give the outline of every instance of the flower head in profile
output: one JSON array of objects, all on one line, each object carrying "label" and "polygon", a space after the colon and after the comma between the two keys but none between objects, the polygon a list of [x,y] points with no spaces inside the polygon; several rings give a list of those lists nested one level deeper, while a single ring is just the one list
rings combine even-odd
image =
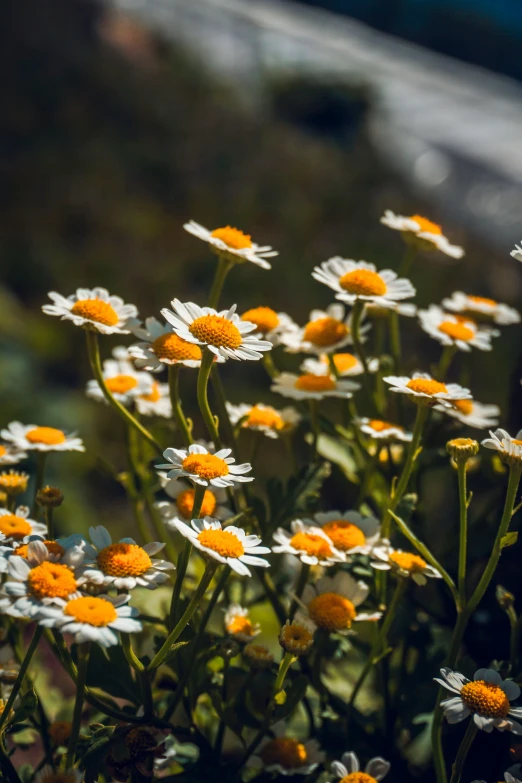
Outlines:
[{"label": "flower head in profile", "polygon": [[139,615],[138,609],[126,605],[130,596],[122,594],[117,596],[102,595],[98,596],[82,595],[72,597],[66,600],[61,598],[55,600],[56,606],[46,606],[41,609],[39,615],[39,623],[45,627],[56,628],[62,633],[72,635],[76,644],[93,641],[105,647],[113,646],[119,643],[118,633],[135,633],[142,630],[142,623],[135,618]]},{"label": "flower head in profile", "polygon": [[311,620],[317,627],[329,632],[344,634],[350,632],[353,622],[378,620],[381,616],[380,612],[369,613],[357,611],[357,607],[365,601],[369,592],[368,585],[362,581],[357,581],[346,572],[338,571],[334,577],[323,576],[314,584],[306,585],[301,598],[301,602]]},{"label": "flower head in profile", "polygon": [[260,627],[259,623],[253,623],[250,618],[248,609],[237,604],[230,604],[226,611],[224,619],[224,624],[226,632],[235,639],[240,642],[248,643],[260,633]]},{"label": "flower head in profile", "polygon": [[327,512],[319,512],[314,515],[312,520],[303,520],[311,524],[319,526],[330,539],[338,551],[346,555],[359,554],[369,554],[379,541],[380,535],[380,523],[374,516],[365,516],[354,510],[342,512],[336,510]]},{"label": "flower head in profile", "polygon": [[[113,358],[103,361],[103,377],[106,385],[114,398],[125,406],[130,406],[139,395],[151,393],[154,381],[151,375],[147,372],[139,371],[135,369],[129,355],[128,349],[123,346],[116,346],[111,353]],[[97,380],[92,379],[87,382],[86,395],[95,400],[108,404]]]},{"label": "flower head in profile", "polygon": [[352,343],[351,324],[351,318],[347,317],[344,305],[340,303],[335,303],[328,306],[325,311],[316,309],[311,311],[309,315],[309,320],[304,327],[286,331],[282,334],[279,342],[286,346],[286,350],[291,353],[329,353],[335,351],[348,344]]},{"label": "flower head in profile", "polygon": [[444,407],[448,407],[456,400],[471,399],[471,392],[458,384],[445,384],[434,379],[427,373],[414,373],[413,377],[403,376],[392,376],[384,377],[383,380],[391,386],[391,391],[408,395],[413,402],[430,407],[440,404]]},{"label": "flower head in profile", "polygon": [[277,545],[272,547],[273,553],[291,554],[299,557],[303,563],[314,566],[316,565],[331,566],[344,560],[344,556],[335,547],[330,539],[320,526],[301,520],[294,520],[291,524],[291,532],[279,527],[273,537]]},{"label": "flower head in profile", "polygon": [[483,404],[472,399],[453,400],[451,407],[435,406],[435,410],[442,412],[464,424],[470,427],[478,429],[489,429],[498,425],[498,417],[500,413],[500,409],[497,405],[491,404]]},{"label": "flower head in profile", "polygon": [[313,644],[316,626],[310,618],[301,613],[297,613],[291,622],[289,619],[282,627],[279,634],[279,642],[284,651],[289,653],[295,657],[299,657],[307,653]]},{"label": "flower head in profile", "polygon": [[136,408],[139,414],[146,416],[160,416],[164,418],[172,418],[172,406],[168,384],[153,381],[149,390],[142,394],[139,394],[135,399]]},{"label": "flower head in profile", "polygon": [[314,269],[312,276],[335,291],[337,299],[352,305],[358,300],[386,309],[394,309],[399,301],[413,297],[416,291],[410,281],[404,278],[398,278],[395,272],[388,269],[377,272],[375,265],[362,261],[355,261],[335,256]]},{"label": "flower head in profile", "polygon": [[287,313],[282,312],[278,312],[266,306],[257,306],[246,311],[240,316],[242,320],[255,324],[256,328],[255,335],[271,342],[273,346],[279,345],[283,336],[288,332],[297,331],[299,327]]},{"label": "flower head in profile", "polygon": [[[316,375],[329,375],[333,373],[330,363],[331,360],[335,368],[335,374],[340,378],[360,375],[364,373],[364,368],[362,362],[353,354],[345,352],[331,354],[330,358],[325,354],[321,354],[318,359],[314,358],[309,358],[304,360],[301,366],[301,370],[305,373]],[[375,358],[370,358],[367,363],[369,372],[376,372],[379,368],[379,360]]]},{"label": "flower head in profile", "polygon": [[492,669],[483,668],[476,671],[472,682],[460,673],[445,667],[440,670],[442,679],[434,678],[437,682],[455,695],[441,702],[448,723],[453,724],[464,720],[472,714],[476,727],[489,733],[495,728],[501,731],[508,730],[518,735],[522,735],[522,725],[509,717],[522,718],[522,707],[511,707],[511,702],[517,699],[520,695],[520,688],[516,683],[510,680],[503,680],[498,672]]},{"label": "flower head in profile", "polygon": [[367,417],[362,417],[355,422],[363,433],[376,440],[410,442],[413,436],[411,432],[407,432],[402,426],[382,419],[371,419]]},{"label": "flower head in profile", "polygon": [[385,546],[377,547],[372,551],[373,560],[370,565],[377,570],[392,570],[398,575],[404,578],[411,577],[415,583],[421,586],[425,585],[428,578],[441,578],[441,573],[427,563],[423,558],[416,554]]},{"label": "flower head in profile", "polygon": [[292,373],[284,372],[275,378],[270,390],[292,399],[301,400],[321,400],[325,398],[334,397],[347,399],[353,396],[353,392],[360,388],[360,384],[346,380],[339,380],[328,374],[317,375],[310,373],[298,375]]},{"label": "flower head in profile", "polygon": [[521,242],[521,246],[515,244],[515,248],[510,252],[511,258],[512,256],[515,260],[522,261],[522,244]]},{"label": "flower head in profile", "polygon": [[510,466],[515,464],[522,465],[522,429],[518,432],[515,438],[512,438],[507,431],[500,428],[494,431],[490,431],[490,437],[482,441],[482,446],[489,449],[496,450],[501,460]]},{"label": "flower head in profile", "polygon": [[53,451],[85,451],[84,442],[73,434],[67,434],[62,430],[47,426],[41,426],[33,424],[25,425],[17,421],[13,421],[4,429],[0,433],[1,437],[21,450],[46,452]]},{"label": "flower head in profile", "polygon": [[132,333],[142,341],[129,347],[129,353],[134,359],[136,367],[154,372],[162,370],[165,366],[178,364],[195,369],[200,366],[202,353],[200,346],[183,339],[177,335],[170,324],[163,324],[154,317],[148,317],[143,326],[139,321],[132,325]]},{"label": "flower head in profile", "polygon": [[384,778],[387,774],[390,768],[390,763],[381,757],[376,757],[371,759],[362,772],[357,755],[353,752],[345,752],[342,756],[340,761],[333,761],[331,767],[333,773],[345,783],[376,783]]},{"label": "flower head in profile", "polygon": [[250,463],[235,465],[235,459],[230,457],[231,449],[223,449],[211,454],[206,447],[198,444],[192,444],[188,450],[169,448],[162,454],[169,463],[156,466],[158,470],[168,470],[167,479],[187,478],[196,484],[222,488],[232,486],[237,483],[253,481],[253,477],[244,476],[252,469]]},{"label": "flower head in profile", "polygon": [[281,776],[304,775],[309,775],[324,761],[325,755],[320,749],[319,743],[314,739],[302,741],[288,735],[286,726],[282,721],[272,726],[271,732],[274,736],[264,738],[256,752],[249,760],[247,765],[258,769],[262,769],[269,773],[276,773]]},{"label": "flower head in profile", "polygon": [[184,229],[198,238],[208,243],[210,247],[217,255],[225,257],[235,263],[251,262],[264,269],[270,269],[271,265],[266,259],[279,254],[269,246],[261,246],[252,241],[251,236],[244,233],[238,229],[228,226],[217,228],[211,231],[192,220],[184,225]]},{"label": "flower head in profile", "polygon": [[426,310],[419,310],[418,314],[421,327],[432,337],[444,346],[455,347],[463,351],[470,351],[472,347],[485,351],[492,350],[491,337],[499,335],[498,331],[493,331],[489,329],[480,329],[474,321],[455,315],[444,312],[438,305],[432,305]]},{"label": "flower head in profile", "polygon": [[259,432],[268,437],[273,439],[290,432],[297,427],[301,419],[300,414],[292,407],[286,407],[281,410],[259,403],[253,406],[245,403],[237,405],[227,402],[226,407],[232,424],[242,428]]},{"label": "flower head in profile", "polygon": [[5,444],[0,442],[0,466],[13,465],[18,463],[27,458],[27,453],[17,448],[14,444],[10,443]]},{"label": "flower head in profile", "polygon": [[98,287],[93,289],[79,289],[67,298],[56,292],[49,292],[49,297],[54,304],[42,306],[43,312],[49,315],[58,316],[63,320],[70,320],[77,326],[105,334],[127,334],[129,330],[128,322],[137,316],[137,308],[132,304],[127,304],[118,296],[110,295],[105,288]]},{"label": "flower head in profile", "polygon": [[414,215],[410,217],[406,217],[394,214],[391,210],[386,210],[380,222],[390,228],[401,232],[404,239],[408,244],[412,244],[422,251],[438,250],[451,257],[457,259],[463,258],[464,253],[463,248],[451,244],[442,231],[439,225],[419,215]]},{"label": "flower head in profile", "polygon": [[[193,517],[192,511],[194,506],[195,488],[177,480],[168,481],[160,474],[165,493],[175,502],[161,501],[155,504],[168,528],[176,529],[176,521],[190,522]],[[233,512],[226,504],[227,498],[226,489],[211,486],[205,489],[201,507],[201,517],[209,516],[222,521],[232,516]]]},{"label": "flower head in profile", "polygon": [[92,584],[97,586],[114,587],[119,590],[131,590],[137,587],[154,589],[168,580],[168,572],[176,567],[168,561],[153,558],[153,556],[163,549],[165,544],[158,542],[152,542],[140,547],[132,538],[124,538],[114,544],[110,534],[104,526],[98,526],[89,528],[90,543],[85,542],[82,547],[85,557],[82,565],[78,570],[78,581],[79,585]]},{"label": "flower head in profile", "polygon": [[521,318],[520,313],[515,309],[505,304],[501,303],[489,298],[466,294],[460,291],[456,291],[449,297],[444,299],[442,303],[445,309],[476,321],[487,323],[494,323],[500,325],[508,325],[520,322]]},{"label": "flower head in profile", "polygon": [[197,346],[206,346],[215,356],[224,360],[230,359],[239,360],[258,360],[262,358],[262,352],[273,349],[272,343],[252,335],[256,330],[256,325],[241,319],[236,312],[236,304],[227,310],[217,311],[208,307],[202,308],[191,302],[183,303],[177,299],[171,301],[174,312],[164,308],[161,313],[171,325],[178,336],[184,340]]},{"label": "flower head in profile", "polygon": [[220,521],[209,517],[202,519],[193,519],[190,525],[180,521],[176,525],[177,530],[184,536],[189,539],[191,543],[208,557],[212,558],[223,564],[229,565],[231,569],[241,576],[252,576],[248,566],[269,567],[269,561],[258,556],[270,553],[270,548],[261,545],[261,539],[255,535],[249,535],[241,528],[231,525],[223,529]]},{"label": "flower head in profile", "polygon": [[5,508],[0,508],[0,532],[5,538],[6,542],[21,542],[28,537],[33,536],[44,536],[47,532],[47,526],[44,524],[30,518],[30,509],[26,506],[19,506],[12,511]]}]

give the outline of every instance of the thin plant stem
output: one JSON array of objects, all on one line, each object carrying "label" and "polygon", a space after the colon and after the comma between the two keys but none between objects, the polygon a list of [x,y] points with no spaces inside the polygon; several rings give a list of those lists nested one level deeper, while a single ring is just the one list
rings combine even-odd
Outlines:
[{"label": "thin plant stem", "polygon": [[43,633],[43,628],[40,626],[36,626],[30,643],[21,665],[17,678],[14,684],[4,709],[0,716],[0,732],[7,721],[14,703],[19,693],[27,672],[29,665]]},{"label": "thin plant stem", "polygon": [[168,370],[168,377],[170,398],[172,406],[173,416],[185,446],[190,446],[193,442],[191,425],[185,416],[183,411],[179,394],[179,380],[181,365],[179,364],[169,365]]},{"label": "thin plant stem", "polygon": [[393,360],[395,373],[399,373],[402,365],[402,352],[400,330],[399,315],[396,311],[390,310],[389,315],[390,350]]},{"label": "thin plant stem", "polygon": [[320,427],[318,411],[318,401],[315,399],[309,399],[309,408],[310,422],[312,434],[312,461],[318,456],[318,451],[317,451],[320,432]]},{"label": "thin plant stem", "polygon": [[510,671],[514,672],[518,670],[518,654],[520,639],[520,622],[512,605],[506,611],[510,625]]},{"label": "thin plant stem", "polygon": [[234,265],[235,264],[224,256],[220,256],[217,268],[208,300],[208,306],[212,308],[217,309],[226,277]]},{"label": "thin plant stem", "polygon": [[152,692],[151,682],[149,674],[144,665],[137,656],[133,649],[130,634],[121,632],[120,637],[124,654],[130,666],[135,670],[140,686],[142,696],[144,711],[144,719],[149,719],[153,717],[154,713],[154,706]]},{"label": "thin plant stem", "polygon": [[456,346],[452,345],[450,346],[445,346],[441,355],[440,361],[438,366],[435,372],[435,376],[437,380],[441,382],[444,381],[452,361],[458,350]]},{"label": "thin plant stem", "polygon": [[452,767],[452,772],[450,780],[450,783],[459,783],[467,756],[478,731],[477,727],[472,719],[470,719],[466,732],[461,743],[454,763]]},{"label": "thin plant stem", "polygon": [[[229,657],[225,656],[223,658],[223,679],[221,693],[221,699],[223,707],[226,703],[228,694],[228,685],[230,661]],[[221,717],[219,723],[214,746],[214,750],[219,759],[221,756],[226,726],[225,721]]]},{"label": "thin plant stem", "polygon": [[156,669],[163,663],[169,652],[171,647],[177,640],[192,618],[202,599],[211,581],[218,564],[216,561],[209,561],[201,580],[190,602],[182,616],[161,647],[147,667],[148,672]]},{"label": "thin plant stem", "polygon": [[38,492],[43,486],[44,482],[45,469],[47,453],[45,452],[37,452],[36,457],[37,463],[35,483],[33,504],[32,509],[32,513],[33,517],[37,513],[38,505],[36,500]]},{"label": "thin plant stem", "polygon": [[298,580],[295,590],[294,596],[295,596],[292,602],[289,613],[289,619],[292,620],[298,607],[298,602],[308,581],[310,570],[310,565],[306,563],[302,562]]},{"label": "thin plant stem", "polygon": [[5,780],[11,783],[21,783],[21,779],[18,775],[14,766],[4,747],[3,738],[0,738],[0,769],[5,776]]},{"label": "thin plant stem", "polygon": [[136,429],[145,440],[151,444],[158,453],[162,454],[164,450],[147,429],[112,395],[105,382],[101,363],[98,337],[97,333],[92,331],[86,330],[87,347],[89,359],[94,376],[99,385],[102,392],[107,401],[129,425]]},{"label": "thin plant stem", "polygon": [[358,299],[353,306],[351,324],[352,336],[355,352],[361,362],[364,371],[362,377],[363,383],[369,399],[378,414],[379,410],[371,384],[369,368],[367,358],[363,348],[360,333],[360,326],[362,317],[364,310],[364,302]]},{"label": "thin plant stem", "polygon": [[50,540],[54,540],[55,536],[54,525],[54,514],[53,516],[54,509],[51,507],[44,507],[43,511],[45,523],[47,527],[47,538]]},{"label": "thin plant stem", "polygon": [[264,569],[256,569],[255,573],[262,585],[276,615],[281,624],[285,624],[287,617],[287,613],[280,601],[278,593],[271,577]]},{"label": "thin plant stem", "polygon": [[81,723],[82,712],[84,704],[85,690],[87,670],[90,650],[90,642],[78,645],[78,660],[76,686],[76,692],[71,731],[66,757],[66,770],[72,769],[75,761],[77,745],[78,745]]},{"label": "thin plant stem", "polygon": [[208,382],[214,359],[214,355],[206,346],[202,352],[202,358],[197,381],[197,398],[200,411],[211,439],[217,449],[221,448],[221,440],[219,434],[217,418],[212,413],[209,405],[208,396]]},{"label": "thin plant stem", "polygon": [[407,246],[406,252],[400,265],[398,271],[398,277],[404,276],[408,274],[411,268],[413,262],[417,253],[417,248],[412,244]]},{"label": "thin plant stem", "polygon": [[272,351],[267,351],[263,353],[262,363],[264,368],[271,380],[272,380],[278,377],[280,373],[273,360]]},{"label": "thin plant stem", "polygon": [[464,607],[466,600],[466,578],[467,556],[468,505],[467,500],[467,488],[466,484],[467,472],[466,459],[459,459],[457,463],[459,498],[459,509],[460,525],[459,548],[458,575],[458,589],[460,606]]},{"label": "thin plant stem", "polygon": [[[182,587],[192,550],[192,545],[189,538],[185,539],[184,547],[177,560],[177,568],[176,579],[171,600],[169,615],[169,627],[173,629],[177,615],[177,610]],[[196,484],[191,519],[198,519],[200,515],[205,493],[205,485]]]}]

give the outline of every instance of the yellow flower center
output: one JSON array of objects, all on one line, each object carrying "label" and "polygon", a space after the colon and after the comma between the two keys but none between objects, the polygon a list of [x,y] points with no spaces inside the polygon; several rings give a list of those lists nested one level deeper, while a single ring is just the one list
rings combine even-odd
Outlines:
[{"label": "yellow flower center", "polygon": [[452,321],[443,321],[438,325],[438,330],[455,340],[468,341],[472,339],[475,335],[474,330],[465,325],[465,323],[460,322],[456,323]]},{"label": "yellow flower center", "polygon": [[0,444],[0,458],[6,455],[7,451],[7,448],[4,446]]},{"label": "yellow flower center", "polygon": [[327,540],[325,540],[322,536],[305,532],[299,532],[290,539],[290,545],[296,549],[309,555],[318,557],[320,559],[324,559],[332,555],[332,549]]},{"label": "yellow flower center", "polygon": [[310,342],[314,345],[321,347],[327,347],[336,344],[345,338],[349,332],[348,328],[342,321],[329,317],[324,317],[308,323],[305,328],[303,337],[305,341]]},{"label": "yellow flower center", "polygon": [[111,305],[107,302],[97,299],[88,299],[76,302],[71,309],[72,313],[83,318],[109,326],[115,326],[119,321],[119,316]]},{"label": "yellow flower center", "polygon": [[414,378],[407,383],[407,388],[408,388],[415,392],[425,394],[430,396],[439,393],[447,393],[447,388],[445,384],[432,379]]},{"label": "yellow flower center", "polygon": [[252,247],[251,236],[243,233],[242,231],[230,226],[225,226],[227,227],[217,228],[211,232],[211,236],[220,240],[233,249],[238,250]]},{"label": "yellow flower center", "polygon": [[190,360],[199,361],[201,358],[201,351],[200,347],[184,340],[174,333],[165,333],[154,340],[151,344],[151,348],[159,360],[178,361]]},{"label": "yellow flower center", "polygon": [[39,443],[47,445],[58,445],[66,441],[66,436],[61,430],[49,427],[36,427],[28,432],[25,437],[31,443],[35,444]]},{"label": "yellow flower center", "polygon": [[377,783],[377,780],[373,777],[363,772],[353,772],[343,777],[338,783]]},{"label": "yellow flower center", "polygon": [[387,290],[387,285],[378,273],[367,269],[363,269],[359,268],[346,273],[340,278],[339,282],[342,288],[352,294],[359,296],[383,296]]},{"label": "yellow flower center", "polygon": [[333,542],[335,547],[342,551],[348,551],[354,547],[364,545],[366,541],[365,535],[361,529],[354,524],[344,520],[341,519],[328,522],[323,526],[323,530]]},{"label": "yellow flower center", "polygon": [[217,347],[225,347],[231,349],[236,349],[242,344],[242,337],[238,328],[228,319],[223,316],[213,315],[204,315],[194,320],[189,327],[190,332],[199,340],[204,343]]},{"label": "yellow flower center", "polygon": [[228,475],[229,471],[227,463],[222,459],[210,454],[190,454],[182,461],[182,468],[190,474],[194,474],[207,481],[219,477]]},{"label": "yellow flower center", "polygon": [[117,612],[113,604],[104,598],[91,596],[85,596],[68,601],[64,609],[64,614],[75,618],[78,622],[87,624],[98,627],[103,627],[108,625],[117,619]]},{"label": "yellow flower center", "polygon": [[453,400],[452,405],[460,412],[464,415],[468,415],[472,413],[473,407],[473,401],[469,399],[464,399],[460,400]]},{"label": "yellow flower center", "polygon": [[308,605],[308,610],[311,618],[318,627],[331,631],[337,631],[349,629],[357,614],[353,602],[347,598],[337,593],[331,592],[327,592],[319,595],[312,600]]},{"label": "yellow flower center", "polygon": [[[176,499],[176,505],[179,512],[185,519],[191,519],[194,503],[195,491],[192,487],[181,492]],[[209,490],[205,490],[200,513],[201,517],[208,516],[213,516],[217,505],[216,496]]]},{"label": "yellow flower center", "polygon": [[12,470],[0,474],[0,488],[4,489],[7,493],[12,492],[18,494],[24,492],[27,487],[29,476],[28,474]]},{"label": "yellow flower center", "polygon": [[419,231],[432,234],[441,235],[442,231],[441,226],[419,215],[414,215],[410,218],[419,224]]},{"label": "yellow flower center", "polygon": [[73,572],[66,565],[44,561],[29,572],[27,579],[30,593],[38,599],[49,598],[65,598],[76,590],[76,582]]},{"label": "yellow flower center", "polygon": [[[357,366],[358,362],[357,357],[350,353],[338,353],[333,355],[333,359],[334,365],[338,373],[342,375]],[[326,359],[325,363],[328,363],[328,360]]]},{"label": "yellow flower center", "polygon": [[227,632],[233,635],[240,634],[247,636],[254,637],[255,635],[254,627],[251,621],[246,617],[241,615],[237,615],[227,624]]},{"label": "yellow flower center", "polygon": [[203,530],[198,536],[199,542],[204,546],[216,552],[223,557],[234,558],[240,558],[245,552],[243,545],[236,535],[228,531],[216,529],[218,530]]},{"label": "yellow flower center", "polygon": [[284,421],[279,413],[274,409],[270,407],[262,408],[258,406],[253,406],[249,412],[242,426],[248,428],[263,427],[275,430],[280,430],[284,429],[285,425]]},{"label": "yellow flower center", "polygon": [[22,539],[26,536],[31,534],[32,528],[25,518],[12,514],[0,515],[0,532],[7,536],[16,540]]},{"label": "yellow flower center", "polygon": [[317,392],[326,391],[330,391],[336,388],[335,380],[327,375],[304,374],[297,378],[294,384],[295,388],[304,391]]},{"label": "yellow flower center", "polygon": [[97,563],[104,574],[117,577],[135,577],[140,576],[148,570],[152,564],[150,557],[142,547],[136,544],[124,543],[114,543],[102,549],[97,556]]},{"label": "yellow flower center", "polygon": [[421,572],[426,568],[427,564],[425,560],[419,556],[414,554],[403,552],[394,551],[389,556],[389,560],[398,566],[402,570],[412,573],[417,573]]},{"label": "yellow flower center", "polygon": [[383,420],[377,420],[373,419],[368,422],[368,426],[372,429],[377,432],[384,432],[391,429],[397,429],[401,431],[405,431],[403,427]]},{"label": "yellow flower center", "polygon": [[152,385],[151,393],[140,395],[140,399],[150,402],[154,403],[158,402],[161,398],[161,394],[159,389],[159,385],[155,380]]},{"label": "yellow flower center", "polygon": [[260,750],[259,755],[265,766],[269,766],[278,764],[285,769],[299,768],[307,764],[308,758],[305,745],[292,738],[284,737],[279,737],[268,741]]},{"label": "yellow flower center", "polygon": [[285,625],[281,630],[281,639],[283,648],[286,645],[290,646],[297,650],[301,648],[308,648],[313,640],[313,636],[308,629],[301,625],[297,624],[291,624],[289,625]]},{"label": "yellow flower center", "polygon": [[[61,557],[65,553],[65,549],[58,543],[54,541],[46,540],[42,542],[44,543],[49,553]],[[22,557],[27,557],[28,550],[29,544],[23,544],[16,549],[15,554]]]},{"label": "yellow flower center", "polygon": [[488,298],[477,296],[472,295],[468,295],[467,297],[469,301],[478,304],[483,304],[492,307],[497,307],[498,303],[495,300]]},{"label": "yellow flower center", "polygon": [[484,716],[494,718],[506,717],[510,709],[510,703],[504,691],[498,686],[481,680],[466,683],[462,688],[460,695],[463,701],[473,713],[477,713]]},{"label": "yellow flower center", "polygon": [[72,728],[71,722],[62,720],[58,720],[50,724],[48,730],[50,738],[55,746],[61,746],[66,745],[70,737]]},{"label": "yellow flower center", "polygon": [[272,308],[261,306],[246,311],[241,317],[242,320],[256,324],[259,331],[265,334],[271,331],[279,326],[280,320],[278,315]]},{"label": "yellow flower center", "polygon": [[110,392],[114,394],[124,394],[137,386],[137,380],[135,377],[128,375],[118,375],[105,380],[106,385]]}]

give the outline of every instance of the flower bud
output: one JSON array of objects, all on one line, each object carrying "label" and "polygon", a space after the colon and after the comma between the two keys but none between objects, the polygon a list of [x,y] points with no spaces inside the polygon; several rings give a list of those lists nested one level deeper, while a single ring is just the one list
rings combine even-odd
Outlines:
[{"label": "flower bud", "polygon": [[447,452],[458,462],[466,462],[471,457],[475,456],[479,450],[479,445],[477,441],[469,438],[457,438],[447,442],[446,447]]},{"label": "flower bud", "polygon": [[243,654],[250,663],[253,668],[270,668],[274,662],[274,658],[266,646],[250,643],[245,646],[243,650]]},{"label": "flower bud", "polygon": [[27,489],[29,478],[29,474],[13,470],[0,473],[0,490],[4,492],[9,496],[15,496],[24,493]]},{"label": "flower bud", "polygon": [[58,507],[63,503],[64,497],[60,489],[56,487],[47,486],[39,490],[36,495],[36,501],[39,506],[50,508],[54,508]]},{"label": "flower bud", "polygon": [[313,633],[315,629],[313,625],[303,617],[299,616],[291,623],[288,619],[285,624],[281,629],[279,636],[279,643],[284,650],[295,656],[301,656],[308,652],[313,643]]},{"label": "flower bud", "polygon": [[497,585],[496,590],[496,599],[502,609],[506,611],[514,607],[514,595],[508,591],[501,585]]}]

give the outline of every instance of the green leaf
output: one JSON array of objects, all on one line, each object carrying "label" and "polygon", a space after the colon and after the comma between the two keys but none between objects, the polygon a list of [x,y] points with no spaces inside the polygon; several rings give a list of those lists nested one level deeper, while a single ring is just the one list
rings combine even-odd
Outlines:
[{"label": "green leaf", "polygon": [[34,689],[30,687],[23,696],[19,707],[15,712],[11,722],[16,723],[21,723],[31,716],[37,708],[38,704],[38,698]]},{"label": "green leaf", "polygon": [[302,675],[298,675],[292,682],[291,686],[286,689],[286,699],[284,703],[275,707],[274,714],[274,722],[284,719],[292,713],[299,703],[304,698],[309,683],[308,678]]},{"label": "green leaf", "polygon": [[322,485],[331,472],[331,466],[325,462],[319,462],[305,466],[297,475],[289,480],[286,490],[280,481],[271,481],[268,488],[271,512],[271,532],[279,525],[284,523],[297,512],[305,512],[310,510],[318,498]]},{"label": "green leaf", "polygon": [[188,641],[181,641],[176,643],[171,646],[163,663],[169,663],[175,656],[178,650],[183,647],[190,643]]},{"label": "green leaf", "polygon": [[90,687],[100,689],[115,697],[125,699],[137,704],[141,704],[141,696],[139,686],[133,678],[130,667],[124,655],[121,645],[119,645],[104,649],[98,645],[93,645],[88,666],[86,683]]},{"label": "green leaf", "polygon": [[518,536],[518,531],[512,531],[503,536],[500,542],[500,548],[502,549],[513,545],[517,542]]},{"label": "green leaf", "polygon": [[348,480],[353,484],[359,484],[360,482],[357,472],[357,466],[352,451],[347,443],[341,440],[337,437],[330,436],[323,433],[319,436],[318,443],[318,452],[326,459],[334,463],[341,469]]}]

